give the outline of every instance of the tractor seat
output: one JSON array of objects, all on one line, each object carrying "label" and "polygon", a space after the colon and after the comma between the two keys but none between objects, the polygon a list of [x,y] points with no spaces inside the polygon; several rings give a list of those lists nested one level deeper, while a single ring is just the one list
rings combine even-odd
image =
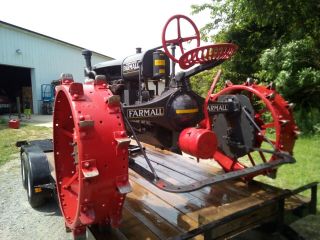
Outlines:
[{"label": "tractor seat", "polygon": [[219,43],[221,44],[216,44],[205,46],[195,48],[189,51],[184,53],[180,58],[179,60],[179,64],[180,68],[184,69],[188,69],[196,64],[202,64],[214,61],[219,61],[223,60],[223,61],[228,59],[235,53],[238,48],[238,46],[234,44],[230,43]]}]

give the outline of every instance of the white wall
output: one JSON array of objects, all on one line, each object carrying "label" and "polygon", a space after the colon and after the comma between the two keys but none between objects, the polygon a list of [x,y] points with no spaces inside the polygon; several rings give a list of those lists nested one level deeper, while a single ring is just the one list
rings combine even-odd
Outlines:
[{"label": "white wall", "polygon": [[[38,103],[41,98],[41,84],[49,83],[53,80],[57,80],[62,72],[73,74],[74,80],[80,82],[84,82],[84,77],[83,70],[86,62],[81,54],[82,48],[66,44],[46,37],[4,24],[0,23],[0,64],[31,68],[31,73],[33,97],[33,108],[36,114],[39,108]],[[110,58],[93,52],[92,61],[93,65],[97,63],[109,60]],[[15,51],[20,48],[21,54],[19,54]]]}]

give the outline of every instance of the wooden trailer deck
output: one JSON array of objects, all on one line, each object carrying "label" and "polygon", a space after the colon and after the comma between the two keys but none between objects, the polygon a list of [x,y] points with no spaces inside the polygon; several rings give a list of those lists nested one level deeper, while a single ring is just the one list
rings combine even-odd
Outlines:
[{"label": "wooden trailer deck", "polygon": [[[157,239],[221,239],[235,235],[263,224],[271,222],[278,226],[282,224],[287,204],[290,211],[307,209],[307,214],[315,210],[316,194],[316,183],[305,188],[312,188],[313,197],[310,201],[304,198],[292,197],[292,192],[253,181],[250,185],[236,179],[188,193],[171,193],[161,190],[130,169],[130,180],[133,190],[127,196],[123,212],[123,220],[119,229],[103,233],[91,229],[89,235],[93,234],[95,239],[134,239],[139,240],[146,239],[150,240]],[[147,146],[147,153],[159,177],[176,184],[185,184],[204,179],[218,173],[219,169],[212,164],[204,162],[197,163],[195,159],[178,155]],[[146,162],[141,154],[134,157],[135,161],[148,169]],[[163,166],[166,165],[169,169]]]}]

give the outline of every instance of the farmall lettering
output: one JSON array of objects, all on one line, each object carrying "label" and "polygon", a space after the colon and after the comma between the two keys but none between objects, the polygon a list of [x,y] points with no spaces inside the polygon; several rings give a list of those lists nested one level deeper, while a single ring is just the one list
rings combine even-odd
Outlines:
[{"label": "farmall lettering", "polygon": [[130,63],[125,63],[123,66],[123,71],[126,72],[130,72],[135,71],[139,69],[139,61],[137,60],[138,61],[128,62]]},{"label": "farmall lettering", "polygon": [[129,119],[140,118],[150,118],[155,117],[164,116],[164,109],[163,107],[160,107],[156,108],[152,108],[134,109],[128,109],[128,117]]},{"label": "farmall lettering", "polygon": [[227,104],[220,104],[214,103],[216,104],[209,104],[208,107],[208,112],[211,113],[219,113],[228,112],[229,110],[229,105]]}]

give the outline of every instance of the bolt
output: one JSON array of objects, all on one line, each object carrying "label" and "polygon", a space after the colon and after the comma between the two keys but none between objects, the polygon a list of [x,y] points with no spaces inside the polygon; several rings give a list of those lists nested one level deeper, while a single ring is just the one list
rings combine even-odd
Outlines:
[{"label": "bolt", "polygon": [[300,135],[301,135],[301,131],[297,130],[294,130],[294,133],[296,137]]},{"label": "bolt", "polygon": [[82,115],[80,115],[79,118],[80,121],[84,121],[85,119],[86,118]]},{"label": "bolt", "polygon": [[295,104],[294,103],[290,103],[287,105],[288,109],[292,110],[295,106]]},{"label": "bolt", "polygon": [[268,98],[269,100],[273,100],[275,97],[275,93],[273,92],[269,94],[265,97]]},{"label": "bolt", "polygon": [[86,198],[85,197],[84,202],[88,203],[86,202],[88,202],[90,201]]},{"label": "bolt", "polygon": [[247,78],[246,83],[246,85],[251,86],[254,82],[255,81],[251,78]]},{"label": "bolt", "polygon": [[82,209],[83,212],[86,212],[88,209],[85,205]]},{"label": "bolt", "polygon": [[231,81],[229,80],[228,79],[225,83],[225,86],[228,87],[233,85]]},{"label": "bolt", "polygon": [[289,123],[289,120],[280,120],[281,125],[284,126]]},{"label": "bolt", "polygon": [[89,162],[85,162],[84,165],[85,168],[89,168],[90,167],[90,163]]},{"label": "bolt", "polygon": [[76,99],[80,98],[79,97],[79,95],[77,94],[73,94],[73,98]]},{"label": "bolt", "polygon": [[273,82],[269,83],[270,84],[266,87],[271,90],[275,90],[276,86],[277,85]]}]

